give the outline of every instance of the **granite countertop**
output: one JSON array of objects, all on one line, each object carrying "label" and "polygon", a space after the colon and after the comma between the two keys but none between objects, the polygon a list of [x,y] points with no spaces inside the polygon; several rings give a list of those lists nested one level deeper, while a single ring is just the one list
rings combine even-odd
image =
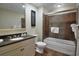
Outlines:
[{"label": "granite countertop", "polygon": [[19,42],[30,39],[30,38],[34,38],[36,36],[28,35],[27,36],[23,36],[23,39],[19,40],[10,40],[4,41],[0,43],[0,47],[2,47],[8,45]]}]

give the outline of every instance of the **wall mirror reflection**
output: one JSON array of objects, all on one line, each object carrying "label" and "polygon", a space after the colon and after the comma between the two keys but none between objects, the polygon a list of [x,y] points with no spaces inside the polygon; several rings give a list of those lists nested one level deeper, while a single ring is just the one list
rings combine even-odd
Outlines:
[{"label": "wall mirror reflection", "polygon": [[25,18],[24,13],[25,15],[24,11],[25,13],[25,9],[23,5],[25,4],[17,3],[0,3],[0,29],[10,29],[21,28],[25,28]]}]

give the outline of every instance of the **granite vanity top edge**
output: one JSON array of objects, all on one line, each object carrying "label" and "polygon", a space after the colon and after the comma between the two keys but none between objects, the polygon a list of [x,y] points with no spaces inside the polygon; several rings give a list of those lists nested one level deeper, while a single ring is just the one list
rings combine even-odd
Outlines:
[{"label": "granite vanity top edge", "polygon": [[11,41],[12,40],[9,41],[0,43],[0,47],[6,46],[12,44],[20,42],[26,40],[36,37],[37,36],[34,36],[30,35],[25,37],[21,40]]}]

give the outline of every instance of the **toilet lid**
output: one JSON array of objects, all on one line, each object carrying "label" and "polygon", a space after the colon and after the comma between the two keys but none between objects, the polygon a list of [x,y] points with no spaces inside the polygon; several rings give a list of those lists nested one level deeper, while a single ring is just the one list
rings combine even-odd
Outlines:
[{"label": "toilet lid", "polygon": [[42,42],[38,42],[35,44],[40,45],[46,45],[46,43]]}]

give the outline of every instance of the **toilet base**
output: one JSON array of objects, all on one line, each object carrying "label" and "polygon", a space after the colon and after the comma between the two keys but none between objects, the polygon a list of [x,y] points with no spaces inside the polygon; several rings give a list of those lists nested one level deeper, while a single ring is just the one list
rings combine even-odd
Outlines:
[{"label": "toilet base", "polygon": [[43,51],[46,45],[46,43],[42,42],[37,42],[36,45],[36,52],[41,53],[39,54],[43,54]]},{"label": "toilet base", "polygon": [[44,51],[43,50],[45,49],[42,49],[36,48],[36,52],[41,53],[41,55]]}]

